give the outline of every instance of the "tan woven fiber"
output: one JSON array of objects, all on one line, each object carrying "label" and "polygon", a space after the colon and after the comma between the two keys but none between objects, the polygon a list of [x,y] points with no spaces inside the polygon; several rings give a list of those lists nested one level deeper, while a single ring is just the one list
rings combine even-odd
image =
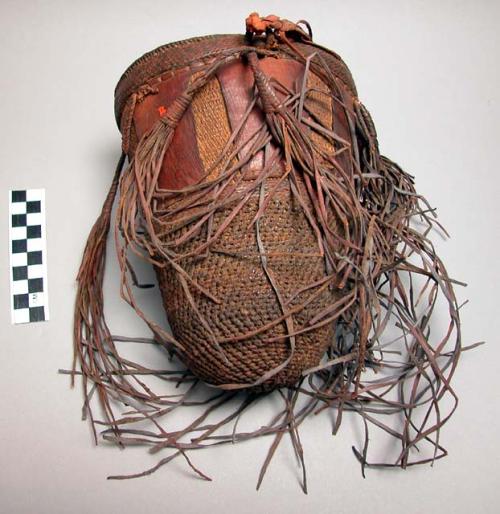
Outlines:
[{"label": "tan woven fiber", "polygon": [[[193,112],[196,134],[196,139],[200,156],[203,164],[204,170],[207,171],[212,167],[222,152],[226,143],[230,139],[231,132],[220,84],[217,78],[213,78],[201,89],[193,100],[191,107]],[[206,180],[211,180],[217,177],[221,172],[223,165],[221,161],[211,172]]]}]

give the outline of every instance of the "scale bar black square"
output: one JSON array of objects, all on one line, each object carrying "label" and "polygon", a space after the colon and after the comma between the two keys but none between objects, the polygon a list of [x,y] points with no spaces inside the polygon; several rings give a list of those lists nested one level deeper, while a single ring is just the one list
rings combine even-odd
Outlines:
[{"label": "scale bar black square", "polygon": [[26,200],[26,190],[16,190],[11,192],[11,198],[12,202],[25,202]]},{"label": "scale bar black square", "polygon": [[12,217],[12,227],[22,227],[26,226],[26,214],[13,214]]},{"label": "scale bar black square", "polygon": [[43,292],[43,278],[35,278],[33,279],[29,279],[28,282],[28,292],[30,293]]},{"label": "scale bar black square", "polygon": [[26,266],[16,266],[12,268],[12,272],[13,280],[16,281],[22,280],[26,280],[28,276],[28,267]]},{"label": "scale bar black square", "polygon": [[31,265],[42,264],[42,252],[40,251],[33,251],[27,253],[27,259],[28,265]]},{"label": "scale bar black square", "polygon": [[41,211],[41,202],[39,201],[28,201],[27,204],[26,208],[26,212],[31,214],[32,213],[40,213]]},{"label": "scale bar black square", "polygon": [[14,309],[29,308],[29,295],[27,294],[17,294],[19,295],[14,295]]},{"label": "scale bar black square", "polygon": [[41,236],[41,226],[39,225],[35,225],[33,226],[28,226],[27,229],[27,238],[29,239],[40,238]]},{"label": "scale bar black square", "polygon": [[45,320],[45,310],[43,306],[41,307],[31,307],[29,310],[29,320],[30,322],[43,321]]},{"label": "scale bar black square", "polygon": [[23,253],[27,251],[27,240],[23,239],[19,240],[13,240],[12,243],[12,253]]}]

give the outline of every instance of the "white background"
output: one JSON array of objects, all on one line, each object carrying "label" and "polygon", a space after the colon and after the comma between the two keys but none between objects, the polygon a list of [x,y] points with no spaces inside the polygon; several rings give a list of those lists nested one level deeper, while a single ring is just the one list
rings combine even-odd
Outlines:
[{"label": "white background", "polygon": [[[193,512],[379,513],[496,512],[500,501],[498,347],[499,227],[499,44],[500,2],[490,1],[254,1],[250,2],[138,1],[0,1],[0,230],[3,242],[0,257],[0,512],[106,513]],[[316,41],[339,52],[351,68],[362,100],[375,118],[382,151],[415,175],[417,187],[438,209],[440,219],[452,235],[451,241],[435,241],[451,275],[470,284],[458,293],[461,300],[471,300],[462,312],[464,343],[486,340],[488,345],[464,355],[454,383],[461,400],[457,413],[441,434],[450,456],[434,465],[400,471],[369,471],[364,481],[349,448],[359,435],[348,423],[332,439],[328,417],[318,416],[306,422],[301,431],[309,474],[309,496],[302,495],[289,443],[280,448],[260,491],[255,493],[256,479],[270,440],[258,440],[196,454],[195,463],[214,478],[211,483],[195,479],[182,462],[174,462],[149,478],[123,482],[105,481],[107,474],[138,471],[148,462],[142,449],[119,450],[92,446],[88,425],[80,420],[81,390],[70,390],[67,378],[57,375],[57,369],[71,366],[74,280],[86,237],[102,203],[121,147],[113,113],[113,89],[124,69],[141,54],[164,43],[201,34],[243,32],[245,16],[253,10],[311,21]],[[51,321],[12,327],[9,309],[7,189],[46,187]],[[147,334],[128,308],[110,295],[107,307],[112,324],[124,332]]]}]

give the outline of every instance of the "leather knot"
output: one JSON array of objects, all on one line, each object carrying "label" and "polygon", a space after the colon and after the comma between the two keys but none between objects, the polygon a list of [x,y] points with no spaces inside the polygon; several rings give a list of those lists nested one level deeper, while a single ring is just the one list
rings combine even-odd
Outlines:
[{"label": "leather knot", "polygon": [[192,99],[191,95],[186,94],[184,93],[177,97],[168,108],[167,114],[160,119],[165,125],[174,128],[176,127],[190,104]]},{"label": "leather knot", "polygon": [[269,113],[281,110],[281,103],[274,90],[268,78],[259,66],[258,58],[255,52],[251,52],[248,56],[248,60],[253,72],[256,84],[261,100],[264,112]]}]

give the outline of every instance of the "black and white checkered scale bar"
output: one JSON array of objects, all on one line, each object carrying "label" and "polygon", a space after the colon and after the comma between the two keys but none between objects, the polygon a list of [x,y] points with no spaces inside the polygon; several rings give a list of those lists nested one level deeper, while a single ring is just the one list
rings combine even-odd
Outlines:
[{"label": "black and white checkered scale bar", "polygon": [[46,250],[45,219],[45,189],[30,189],[28,190],[14,190],[9,192],[9,210],[10,222],[9,226],[10,246],[12,324],[49,320],[48,303]]}]

